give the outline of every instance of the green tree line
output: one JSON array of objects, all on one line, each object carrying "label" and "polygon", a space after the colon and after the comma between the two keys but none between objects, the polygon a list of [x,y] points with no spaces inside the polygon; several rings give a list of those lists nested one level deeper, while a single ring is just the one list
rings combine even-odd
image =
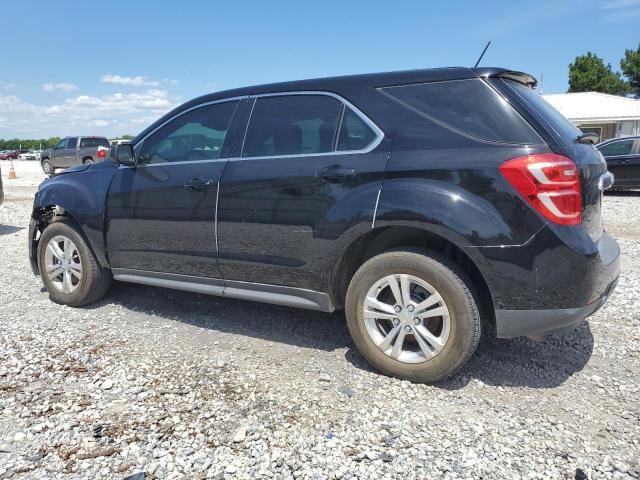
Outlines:
[{"label": "green tree line", "polygon": [[48,137],[50,138],[36,139],[7,139],[9,140],[0,139],[0,150],[14,150],[20,148],[20,147],[28,149],[39,149],[41,144],[43,149],[53,147],[60,141],[60,137]]},{"label": "green tree line", "polygon": [[[34,139],[0,139],[0,150],[15,150],[19,148],[30,149],[38,149],[41,147],[42,149],[51,148],[55,146],[60,141],[60,137],[48,137],[50,138]],[[123,135],[116,138],[123,139],[127,139],[129,140],[135,138],[133,135]]]},{"label": "green tree line", "polygon": [[629,95],[640,99],[640,42],[636,50],[626,49],[620,61],[620,71],[615,71],[610,63],[605,64],[604,60],[591,52],[576,57],[575,61],[569,65],[569,92],[584,92],[593,91],[617,95]]}]

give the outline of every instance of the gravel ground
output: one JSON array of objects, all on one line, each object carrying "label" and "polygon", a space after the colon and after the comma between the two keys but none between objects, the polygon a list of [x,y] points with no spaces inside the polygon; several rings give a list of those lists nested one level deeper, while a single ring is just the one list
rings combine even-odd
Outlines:
[{"label": "gravel ground", "polygon": [[572,335],[535,342],[527,339],[501,340],[484,338],[472,360],[456,376],[434,386],[418,385],[381,376],[370,369],[351,344],[343,317],[115,282],[105,300],[88,308],[73,309],[53,304],[29,269],[27,255],[27,229],[33,192],[42,177],[35,162],[16,162],[17,180],[7,180],[8,163],[1,162],[7,200],[0,208],[0,457],[0,478],[264,478],[509,478],[640,478],[640,193],[605,195],[604,212],[606,227],[619,241],[624,255],[618,288],[604,307]]}]

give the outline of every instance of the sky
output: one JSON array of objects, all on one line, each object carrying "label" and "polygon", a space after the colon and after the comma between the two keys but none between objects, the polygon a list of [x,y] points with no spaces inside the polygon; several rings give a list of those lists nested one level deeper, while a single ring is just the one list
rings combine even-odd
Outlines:
[{"label": "sky", "polygon": [[617,68],[625,49],[637,48],[640,41],[640,0],[432,1],[323,0],[319,1],[208,1],[114,0],[106,2],[7,0],[3,2],[0,32],[0,138],[32,138],[88,134],[103,135],[113,138],[123,134],[135,134],[174,107],[194,97],[210,92],[263,83],[338,75],[449,66],[473,66],[488,40],[493,42],[480,65],[504,67],[527,72],[543,80],[543,93],[557,93],[567,91],[568,65],[577,55],[592,51]]}]

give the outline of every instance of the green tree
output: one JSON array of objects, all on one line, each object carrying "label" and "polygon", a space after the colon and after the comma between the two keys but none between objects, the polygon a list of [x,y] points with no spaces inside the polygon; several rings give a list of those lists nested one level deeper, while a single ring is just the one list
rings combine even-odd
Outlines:
[{"label": "green tree", "polygon": [[640,42],[637,50],[627,49],[626,48],[624,57],[620,63],[621,69],[624,75],[628,80],[629,90],[636,98],[640,98]]},{"label": "green tree", "polygon": [[603,59],[588,51],[586,55],[577,56],[574,62],[569,65],[569,92],[582,92],[593,91],[617,95],[623,95],[628,92],[629,86],[618,72],[614,72],[610,64],[605,64]]},{"label": "green tree", "polygon": [[0,150],[14,150],[20,147],[28,149],[38,149],[41,145],[43,149],[44,148],[49,148],[55,146],[59,142],[60,138],[58,137],[49,137],[51,138],[33,139],[16,139],[18,138],[8,140],[0,139]]}]

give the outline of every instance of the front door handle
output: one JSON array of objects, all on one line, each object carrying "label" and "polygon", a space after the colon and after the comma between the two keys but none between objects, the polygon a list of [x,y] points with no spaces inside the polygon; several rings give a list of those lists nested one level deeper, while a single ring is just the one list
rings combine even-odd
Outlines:
[{"label": "front door handle", "polygon": [[353,177],[357,174],[357,171],[353,169],[348,169],[337,165],[333,165],[315,173],[316,178],[321,178],[329,182],[334,183],[344,181],[346,178]]},{"label": "front door handle", "polygon": [[184,187],[191,190],[202,190],[209,187],[215,183],[215,181],[211,179],[193,178],[185,183]]}]

